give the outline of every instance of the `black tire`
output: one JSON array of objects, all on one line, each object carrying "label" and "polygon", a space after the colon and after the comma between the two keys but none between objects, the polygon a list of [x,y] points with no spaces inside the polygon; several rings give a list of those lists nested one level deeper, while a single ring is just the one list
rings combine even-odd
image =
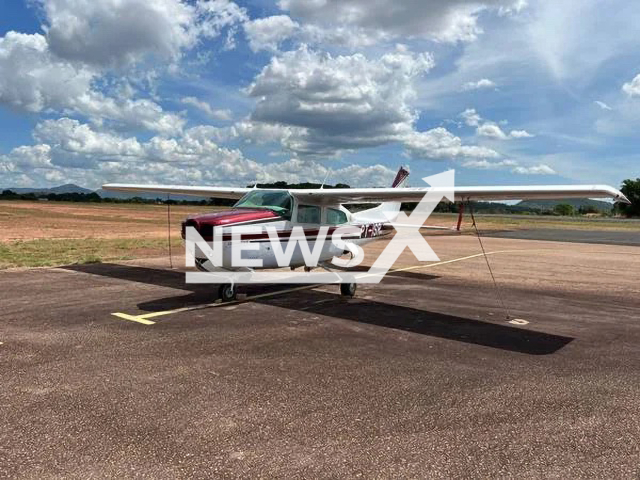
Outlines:
[{"label": "black tire", "polygon": [[340,289],[341,295],[350,297],[354,297],[357,289],[357,284],[355,283],[344,283],[340,285]]},{"label": "black tire", "polygon": [[230,302],[236,299],[237,292],[235,286],[232,284],[222,284],[219,288],[219,298],[224,302]]}]

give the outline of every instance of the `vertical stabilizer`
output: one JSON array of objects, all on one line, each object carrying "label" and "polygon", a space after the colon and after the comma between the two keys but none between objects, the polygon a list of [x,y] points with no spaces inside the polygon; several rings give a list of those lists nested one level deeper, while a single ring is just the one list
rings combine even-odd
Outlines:
[{"label": "vertical stabilizer", "polygon": [[400,186],[406,179],[409,175],[409,171],[407,170],[402,166],[401,166],[392,184],[392,188],[396,188]]}]

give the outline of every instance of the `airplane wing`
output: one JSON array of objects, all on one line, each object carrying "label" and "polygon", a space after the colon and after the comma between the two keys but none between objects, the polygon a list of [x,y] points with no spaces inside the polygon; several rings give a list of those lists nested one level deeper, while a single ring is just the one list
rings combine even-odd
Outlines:
[{"label": "airplane wing", "polygon": [[[612,187],[604,185],[547,185],[543,186],[497,186],[455,187],[455,201],[485,201],[508,200],[548,199],[581,198],[607,198],[629,203],[628,199],[619,191]],[[419,202],[431,188],[361,188],[337,189],[289,190],[289,192],[301,201],[325,204],[372,203],[387,202]],[[437,191],[439,187],[432,187]]]},{"label": "airplane wing", "polygon": [[112,184],[104,184],[101,189],[108,191],[115,191],[133,193],[139,192],[144,193],[172,194],[177,195],[188,195],[204,197],[235,199],[239,199],[253,189],[240,187],[221,187],[199,186],[154,185],[132,184]]},{"label": "airplane wing", "polygon": [[[606,185],[544,185],[540,186],[495,186],[455,187],[455,201],[482,201],[577,198],[606,198],[622,202],[629,203],[628,199],[618,190]],[[316,204],[334,205],[339,204],[395,202],[419,202],[430,189],[425,188],[348,188],[326,189],[292,189],[286,190],[300,201]],[[206,197],[239,199],[253,188],[231,187],[150,185],[120,184],[106,184],[102,188],[109,191],[158,193],[201,196]]]}]

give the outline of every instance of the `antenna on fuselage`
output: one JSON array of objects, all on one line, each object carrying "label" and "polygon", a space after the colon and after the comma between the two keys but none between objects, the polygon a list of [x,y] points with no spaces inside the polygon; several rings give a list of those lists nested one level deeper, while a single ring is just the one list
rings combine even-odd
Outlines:
[{"label": "antenna on fuselage", "polygon": [[321,185],[320,189],[323,189],[326,182],[331,172],[331,169],[329,168],[325,177]]}]

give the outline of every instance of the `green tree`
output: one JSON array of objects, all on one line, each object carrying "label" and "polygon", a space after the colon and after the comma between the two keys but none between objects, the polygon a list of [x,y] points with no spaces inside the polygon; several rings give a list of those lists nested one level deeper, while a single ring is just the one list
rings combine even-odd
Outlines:
[{"label": "green tree", "polygon": [[591,214],[597,214],[602,212],[599,209],[592,205],[583,205],[579,207],[578,212],[578,213],[582,215]]},{"label": "green tree", "polygon": [[569,216],[574,215],[575,211],[574,207],[572,205],[568,204],[559,204],[554,207],[554,213],[558,215],[565,216]]},{"label": "green tree", "polygon": [[631,203],[630,205],[621,203],[617,204],[617,210],[624,215],[628,217],[636,216],[640,216],[640,178],[636,178],[635,180],[629,179],[624,180],[620,189],[625,196],[629,199]]}]

